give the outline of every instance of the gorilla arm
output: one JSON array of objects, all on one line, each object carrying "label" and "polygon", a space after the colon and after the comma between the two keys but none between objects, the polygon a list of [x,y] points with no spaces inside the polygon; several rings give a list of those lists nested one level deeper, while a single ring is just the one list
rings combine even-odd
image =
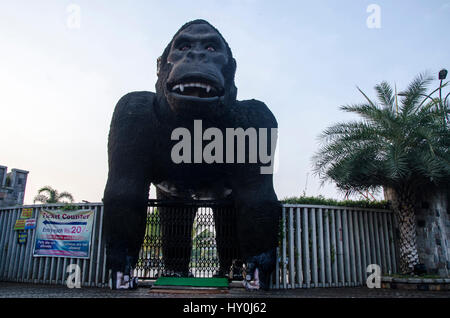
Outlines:
[{"label": "gorilla arm", "polygon": [[258,255],[265,252],[277,246],[278,242],[278,223],[281,210],[281,206],[273,189],[272,175],[260,175],[248,176],[241,175],[247,179],[241,178],[233,184],[233,192],[238,212],[238,231],[237,231],[240,243],[241,252],[246,258]]},{"label": "gorilla arm", "polygon": [[126,95],[119,100],[114,112],[111,124],[108,145],[109,172],[104,194],[104,227],[107,246],[107,267],[115,272],[129,273],[130,269],[135,265],[142,242],[146,224],[146,214],[151,174],[151,132],[152,120],[151,115],[154,97],[154,93],[144,92],[134,92]]}]

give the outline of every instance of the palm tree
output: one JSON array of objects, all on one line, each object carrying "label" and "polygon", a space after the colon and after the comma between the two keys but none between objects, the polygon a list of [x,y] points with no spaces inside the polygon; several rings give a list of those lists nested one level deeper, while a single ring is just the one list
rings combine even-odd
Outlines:
[{"label": "palm tree", "polygon": [[73,195],[65,191],[60,193],[55,189],[49,186],[45,186],[38,190],[38,194],[34,198],[34,203],[39,202],[46,204],[65,202],[62,200],[67,199],[71,204],[74,200]]},{"label": "palm tree", "polygon": [[326,129],[320,136],[322,143],[321,148],[313,157],[315,173],[324,181],[333,180],[341,190],[353,192],[362,191],[375,191],[383,187],[388,188],[395,194],[392,207],[397,218],[399,229],[400,270],[404,273],[412,273],[419,260],[416,243],[416,225],[414,209],[416,196],[425,189],[432,187],[448,186],[450,178],[450,136],[448,122],[442,120],[448,112],[448,104],[425,94],[431,78],[419,74],[408,87],[406,91],[401,94],[402,98],[399,106],[392,88],[386,81],[374,86],[380,103],[373,102],[358,88],[367,101],[361,104],[342,106],[341,110],[359,115],[364,120],[339,123]]}]

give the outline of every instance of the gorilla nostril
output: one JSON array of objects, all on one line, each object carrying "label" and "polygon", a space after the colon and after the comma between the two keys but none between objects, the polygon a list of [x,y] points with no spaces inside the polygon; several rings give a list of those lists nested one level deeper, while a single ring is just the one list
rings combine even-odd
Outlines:
[{"label": "gorilla nostril", "polygon": [[206,58],[206,54],[204,52],[194,51],[190,50],[186,55],[186,57],[195,61],[200,60],[204,60]]}]

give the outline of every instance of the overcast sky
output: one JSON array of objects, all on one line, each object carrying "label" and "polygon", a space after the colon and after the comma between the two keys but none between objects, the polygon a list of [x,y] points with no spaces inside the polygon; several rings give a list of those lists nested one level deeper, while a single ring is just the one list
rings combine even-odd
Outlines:
[{"label": "overcast sky", "polygon": [[0,0],[0,165],[30,171],[24,203],[31,203],[39,188],[46,185],[72,193],[77,201],[99,202],[103,194],[107,173],[107,137],[112,113],[119,98],[130,91],[155,90],[157,58],[182,24],[201,17],[216,26],[228,42],[237,61],[236,81],[239,100],[254,98],[265,102],[277,118],[279,125],[279,167],[274,176],[275,188],[279,198],[305,193],[341,199],[341,195],[331,183],[321,187],[318,178],[313,176],[311,157],[318,148],[317,136],[327,127],[339,121],[354,119],[338,110],[340,105],[363,102],[363,97],[357,92],[356,85],[371,96],[375,85],[385,79],[402,90],[418,73],[426,71],[434,75],[442,68],[450,69],[450,1],[400,1],[260,1],[256,0],[158,1],[93,0],[85,1],[42,0],[38,1]]}]

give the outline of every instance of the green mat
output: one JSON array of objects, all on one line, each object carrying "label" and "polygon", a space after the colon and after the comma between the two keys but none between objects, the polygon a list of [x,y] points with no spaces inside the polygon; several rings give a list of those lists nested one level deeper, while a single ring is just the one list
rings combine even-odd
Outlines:
[{"label": "green mat", "polygon": [[200,287],[213,287],[220,288],[229,287],[228,278],[200,278],[166,277],[159,277],[153,285],[154,286],[177,286]]}]

